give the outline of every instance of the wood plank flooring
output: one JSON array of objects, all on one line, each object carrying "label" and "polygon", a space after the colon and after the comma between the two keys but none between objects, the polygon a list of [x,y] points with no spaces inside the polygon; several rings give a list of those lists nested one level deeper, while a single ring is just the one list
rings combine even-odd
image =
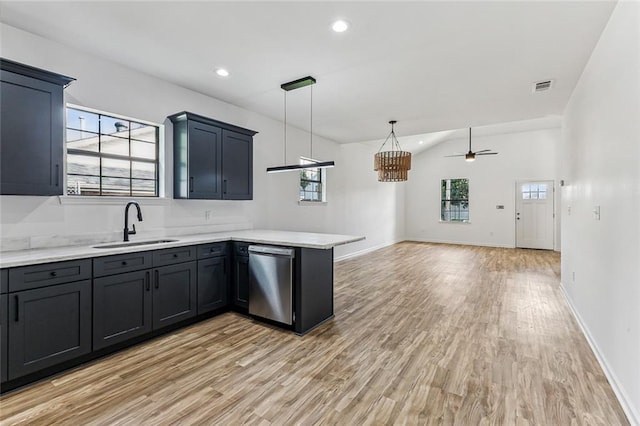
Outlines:
[{"label": "wood plank flooring", "polygon": [[629,424],[596,360],[567,307],[559,288],[559,255],[553,252],[404,242],[358,258],[335,264],[335,318],[302,338],[261,324],[231,312],[135,347],[0,398],[0,424],[143,425],[190,424],[310,425],[314,424],[507,425],[624,425]]}]

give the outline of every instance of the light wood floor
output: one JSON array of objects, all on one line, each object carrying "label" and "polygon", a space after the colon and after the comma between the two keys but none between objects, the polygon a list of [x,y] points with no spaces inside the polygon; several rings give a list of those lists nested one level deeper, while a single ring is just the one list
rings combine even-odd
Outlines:
[{"label": "light wood floor", "polygon": [[624,425],[628,423],[606,379],[559,291],[559,255],[554,252],[409,243],[402,243],[365,256],[335,264],[335,319],[303,337],[262,325],[231,312],[114,355],[1,398],[0,424],[257,424],[261,425],[326,424],[588,425]]}]

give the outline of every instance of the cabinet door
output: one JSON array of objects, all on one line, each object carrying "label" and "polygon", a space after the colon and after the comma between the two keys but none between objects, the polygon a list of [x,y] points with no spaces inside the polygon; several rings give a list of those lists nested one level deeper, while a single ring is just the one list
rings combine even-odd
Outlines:
[{"label": "cabinet door", "polygon": [[93,331],[93,349],[97,350],[152,331],[152,321],[151,270],[143,270],[99,278],[95,278],[93,284],[93,308],[94,312]]},{"label": "cabinet door", "polygon": [[61,195],[63,186],[62,182],[63,158],[63,119],[64,107],[62,86],[7,71],[1,71],[0,122],[0,149],[2,153],[0,161],[0,193],[4,195]]},{"label": "cabinet door", "polygon": [[154,271],[153,308],[153,328],[157,329],[178,322],[196,315],[197,305],[196,301],[197,297],[197,270],[196,261],[157,268]]},{"label": "cabinet door", "polygon": [[188,121],[188,198],[201,199],[220,199],[222,190],[221,174],[222,160],[221,156],[222,152],[222,132],[220,128],[194,121]]},{"label": "cabinet door", "polygon": [[247,200],[252,199],[253,181],[253,138],[250,136],[234,132],[227,130],[223,130],[222,136],[223,140],[222,149],[223,189],[222,199]]},{"label": "cabinet door", "polygon": [[8,305],[8,295],[2,294],[0,297],[0,382],[5,382],[7,379],[7,345],[8,341],[7,337]]},{"label": "cabinet door", "polygon": [[8,379],[10,380],[77,357],[91,352],[91,280],[77,282],[18,292],[9,294],[9,323]]},{"label": "cabinet door", "polygon": [[235,306],[248,309],[249,291],[249,257],[236,257],[234,260],[233,289],[233,298]]},{"label": "cabinet door", "polygon": [[198,291],[197,302],[198,300],[197,313],[201,314],[227,305],[227,290],[228,286],[227,273],[227,257],[221,256],[198,261],[198,282],[197,287]]}]

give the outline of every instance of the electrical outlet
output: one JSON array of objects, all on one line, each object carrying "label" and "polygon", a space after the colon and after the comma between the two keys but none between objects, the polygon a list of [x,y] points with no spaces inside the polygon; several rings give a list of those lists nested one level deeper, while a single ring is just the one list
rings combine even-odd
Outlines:
[{"label": "electrical outlet", "polygon": [[206,210],[205,213],[205,221],[210,221],[211,219],[211,212],[210,210]]}]

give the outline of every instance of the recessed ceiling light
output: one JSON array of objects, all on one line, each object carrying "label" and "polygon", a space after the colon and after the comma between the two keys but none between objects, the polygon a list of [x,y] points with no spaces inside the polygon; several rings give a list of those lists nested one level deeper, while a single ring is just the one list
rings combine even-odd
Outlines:
[{"label": "recessed ceiling light", "polygon": [[216,73],[218,76],[225,77],[229,76],[229,73],[226,69],[222,68],[218,68],[216,71]]},{"label": "recessed ceiling light", "polygon": [[349,27],[349,23],[347,21],[343,20],[336,20],[332,25],[332,30],[339,33],[347,31]]},{"label": "recessed ceiling light", "polygon": [[424,142],[425,141],[421,140],[418,142],[420,145],[424,144]]}]

